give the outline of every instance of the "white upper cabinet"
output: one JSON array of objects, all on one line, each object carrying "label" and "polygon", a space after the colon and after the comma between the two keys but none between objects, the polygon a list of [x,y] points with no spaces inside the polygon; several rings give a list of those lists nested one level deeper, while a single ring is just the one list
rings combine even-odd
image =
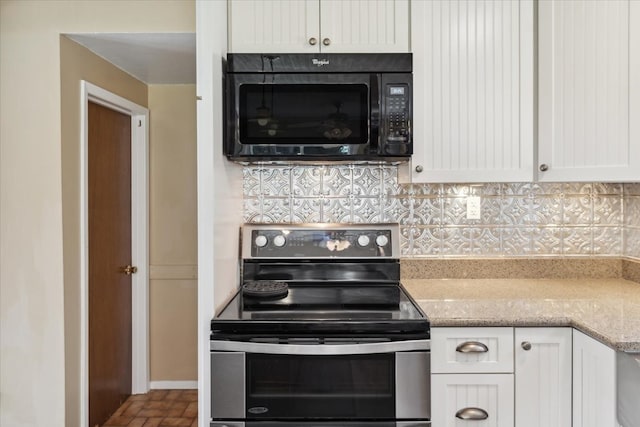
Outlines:
[{"label": "white upper cabinet", "polygon": [[229,24],[229,52],[240,53],[287,53],[291,52],[306,53],[318,52],[320,40],[319,0],[292,0],[276,1],[254,0],[230,0],[228,4]]},{"label": "white upper cabinet", "polygon": [[544,181],[627,181],[640,179],[640,2],[633,0],[585,0],[565,1],[539,1],[539,159],[539,180]]},{"label": "white upper cabinet", "polygon": [[238,53],[306,53],[323,52],[328,53],[361,52],[409,52],[409,0],[229,0],[229,52]]},{"label": "white upper cabinet", "polygon": [[533,78],[534,56],[534,17],[532,0],[488,0],[466,1],[433,0],[411,2],[412,49],[414,56],[414,153],[411,172],[413,182],[459,182],[532,181],[534,174],[533,146],[534,92]]},{"label": "white upper cabinet", "polygon": [[409,0],[320,0],[321,51],[326,53],[335,52],[351,52],[355,53],[376,52],[409,52]]}]

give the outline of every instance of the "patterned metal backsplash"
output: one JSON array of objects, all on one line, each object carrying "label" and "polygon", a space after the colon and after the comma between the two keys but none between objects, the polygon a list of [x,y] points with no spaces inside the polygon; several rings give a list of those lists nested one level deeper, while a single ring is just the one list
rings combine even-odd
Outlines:
[{"label": "patterned metal backsplash", "polygon": [[[398,184],[396,166],[381,166],[340,165],[336,166],[268,166],[244,168],[244,222],[288,223],[319,222],[357,223],[396,222],[401,224],[403,256],[411,257],[461,257],[576,256],[626,256],[640,257],[640,184],[576,183],[497,183],[475,184]],[[481,196],[481,220],[469,220],[466,216],[466,198],[470,195]]]},{"label": "patterned metal backsplash", "polygon": [[624,224],[623,255],[640,259],[640,184],[635,183],[633,184],[624,184],[624,196],[623,201],[624,219]]}]

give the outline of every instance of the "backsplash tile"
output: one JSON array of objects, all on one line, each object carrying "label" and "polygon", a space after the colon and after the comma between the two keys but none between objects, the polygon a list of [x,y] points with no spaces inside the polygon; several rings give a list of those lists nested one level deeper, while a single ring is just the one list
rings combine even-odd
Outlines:
[{"label": "backsplash tile", "polygon": [[623,199],[624,218],[623,222],[624,226],[623,249],[625,256],[640,259],[640,183],[632,183],[630,184],[624,184],[624,201]]},{"label": "backsplash tile", "polygon": [[[299,223],[337,222],[350,223],[398,222],[401,226],[401,246],[404,257],[454,258],[536,257],[555,256],[626,256],[640,258],[640,184],[580,183],[496,183],[474,184],[398,184],[397,168],[392,166],[338,165],[315,166],[248,166],[244,168],[244,222]],[[481,219],[466,219],[466,198],[469,194],[481,196]]]}]

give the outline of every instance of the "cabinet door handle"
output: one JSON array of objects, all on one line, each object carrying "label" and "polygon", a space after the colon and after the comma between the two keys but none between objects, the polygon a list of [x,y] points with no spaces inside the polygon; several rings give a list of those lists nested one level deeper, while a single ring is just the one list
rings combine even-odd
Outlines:
[{"label": "cabinet door handle", "polygon": [[423,171],[424,169],[422,165],[418,165],[415,167],[415,171],[418,173],[424,172]]},{"label": "cabinet door handle", "polygon": [[456,351],[462,353],[483,353],[488,352],[488,347],[484,344],[480,342],[474,341],[468,341],[460,344],[456,347]]},{"label": "cabinet door handle", "polygon": [[331,44],[331,40],[328,38],[324,38],[322,42],[324,46],[329,46]]},{"label": "cabinet door handle", "polygon": [[547,171],[549,168],[550,167],[546,164],[542,164],[539,166],[539,170],[543,172]]},{"label": "cabinet door handle", "polygon": [[309,44],[313,46],[317,44],[317,39],[315,37],[311,37],[309,40]]},{"label": "cabinet door handle", "polygon": [[458,410],[455,414],[456,418],[463,420],[484,420],[488,418],[488,413],[484,410],[480,408],[474,407],[469,407]]},{"label": "cabinet door handle", "polygon": [[529,342],[525,341],[521,343],[521,347],[526,351],[527,351],[531,350],[532,346],[533,345]]}]

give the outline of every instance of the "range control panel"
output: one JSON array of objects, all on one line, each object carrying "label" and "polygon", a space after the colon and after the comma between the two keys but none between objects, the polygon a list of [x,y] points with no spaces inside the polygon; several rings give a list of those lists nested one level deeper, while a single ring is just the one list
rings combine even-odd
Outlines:
[{"label": "range control panel", "polygon": [[306,258],[356,258],[360,259],[373,258],[399,258],[399,229],[397,224],[390,224],[378,225],[374,228],[368,225],[348,227],[335,225],[316,224],[312,225],[245,225],[242,232],[243,240],[243,258],[291,258],[295,259]]}]

